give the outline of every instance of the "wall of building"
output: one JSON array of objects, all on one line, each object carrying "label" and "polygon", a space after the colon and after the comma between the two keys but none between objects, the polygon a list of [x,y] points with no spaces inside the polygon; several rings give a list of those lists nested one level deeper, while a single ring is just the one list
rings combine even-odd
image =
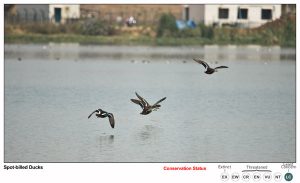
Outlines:
[{"label": "wall of building", "polygon": [[[211,25],[215,24],[219,25],[226,24],[233,24],[237,23],[242,24],[247,27],[256,27],[273,20],[280,18],[281,14],[281,5],[205,5],[205,14],[204,23],[207,25]],[[262,19],[261,16],[262,9],[268,9],[272,10],[272,19],[268,20]],[[248,18],[246,19],[238,19],[237,14],[238,16],[238,10],[239,8],[243,8],[248,9]],[[229,15],[227,19],[219,19],[219,8],[228,8],[229,10]]]},{"label": "wall of building", "polygon": [[50,4],[49,7],[49,16],[52,22],[55,22],[55,8],[60,8],[61,10],[61,22],[59,23],[64,23],[68,20],[66,19],[76,19],[80,18],[80,5],[64,5]]},{"label": "wall of building", "polygon": [[189,8],[189,20],[192,20],[198,23],[200,22],[204,22],[205,9],[205,5],[203,4],[201,5],[184,5],[183,8],[183,14],[184,20],[187,20],[185,16],[186,16],[185,14],[186,8]]}]

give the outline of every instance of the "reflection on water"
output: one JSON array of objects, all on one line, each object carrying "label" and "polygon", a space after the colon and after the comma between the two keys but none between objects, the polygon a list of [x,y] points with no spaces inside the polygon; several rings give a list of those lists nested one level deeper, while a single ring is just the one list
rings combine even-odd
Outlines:
[{"label": "reflection on water", "polygon": [[99,136],[98,140],[100,141],[98,142],[100,151],[104,151],[108,149],[111,149],[113,145],[114,141],[114,135],[101,135],[103,136]]},{"label": "reflection on water", "polygon": [[5,45],[5,58],[10,58],[34,59],[53,60],[60,61],[64,60],[83,61],[87,59],[98,59],[129,60],[133,62],[137,61],[148,63],[152,60],[164,60],[168,61],[177,60],[186,61],[186,59],[197,57],[212,61],[217,60],[253,60],[275,61],[286,60],[295,60],[295,56],[296,50],[291,48],[282,48],[278,46],[267,47],[256,45],[237,46],[235,45],[222,46],[216,45],[209,45],[194,47],[195,46],[183,47],[159,47],[137,46],[133,46],[129,47],[125,46],[90,46],[70,43],[55,44],[51,43],[46,45],[26,45],[26,47],[19,45],[11,44]]},{"label": "reflection on water", "polygon": [[105,145],[109,144],[109,145],[113,144],[114,140],[114,135],[106,135],[102,136],[99,136],[99,144],[101,145]]},{"label": "reflection on water", "polygon": [[146,125],[144,129],[141,131],[139,135],[141,140],[144,141],[149,140],[150,137],[152,136],[152,137],[154,136],[153,131],[154,127],[152,126]]},{"label": "reflection on water", "polygon": [[140,142],[143,144],[151,143],[152,142],[156,140],[161,132],[162,132],[162,130],[155,126],[151,125],[145,125],[141,130],[139,133],[139,137],[138,137]]},{"label": "reflection on water", "polygon": [[[295,137],[296,89],[295,50],[276,47],[244,46],[167,47],[87,46],[72,44],[50,44],[48,45],[5,45],[4,84],[4,119],[5,125],[4,158],[5,162],[227,162],[295,162],[296,141]],[[141,108],[130,101],[136,91],[150,101],[155,101],[160,98],[167,97],[160,109],[148,115],[140,115]],[[203,66],[191,61],[193,57],[202,57],[208,60],[213,66],[221,64],[230,67],[212,75],[205,75]],[[99,120],[95,118],[87,119],[91,109],[102,108],[113,113],[116,121],[116,126],[112,130],[107,119]]]}]

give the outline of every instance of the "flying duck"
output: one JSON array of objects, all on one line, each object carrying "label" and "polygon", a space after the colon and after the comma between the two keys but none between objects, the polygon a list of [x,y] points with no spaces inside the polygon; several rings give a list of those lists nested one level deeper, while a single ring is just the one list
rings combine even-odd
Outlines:
[{"label": "flying duck", "polygon": [[213,68],[212,68],[205,62],[199,59],[195,58],[193,60],[200,64],[202,64],[205,68],[206,69],[205,73],[208,74],[214,74],[212,73],[217,72],[218,69],[225,68],[229,68],[226,66],[220,66]]},{"label": "flying duck", "polygon": [[139,114],[146,115],[152,112],[152,111],[156,111],[160,107],[162,106],[158,104],[166,99],[166,97],[163,98],[156,102],[155,104],[151,105],[143,98],[135,92],[135,93],[138,98],[139,99],[131,99],[132,102],[136,104],[140,105],[143,110],[141,110],[143,111]]},{"label": "flying duck", "polygon": [[99,108],[99,109],[96,110],[91,113],[88,117],[89,118],[95,113],[96,113],[95,115],[99,118],[103,118],[108,117],[109,119],[110,124],[112,128],[114,128],[115,122],[114,117],[112,113],[109,113]]}]

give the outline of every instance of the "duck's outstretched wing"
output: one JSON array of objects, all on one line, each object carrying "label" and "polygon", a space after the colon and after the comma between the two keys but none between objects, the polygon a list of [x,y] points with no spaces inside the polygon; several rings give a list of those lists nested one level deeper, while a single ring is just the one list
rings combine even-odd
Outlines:
[{"label": "duck's outstretched wing", "polygon": [[139,95],[138,96],[137,92],[135,92],[136,96],[140,99],[143,104],[143,106],[149,106],[149,103],[143,98]]},{"label": "duck's outstretched wing", "polygon": [[96,112],[99,110],[96,110],[92,112],[88,117],[88,119]]},{"label": "duck's outstretched wing", "polygon": [[107,113],[107,116],[109,119],[110,124],[113,129],[115,125],[115,122],[114,117],[112,113]]},{"label": "duck's outstretched wing", "polygon": [[160,107],[160,105],[158,105],[158,104],[166,99],[166,97],[165,97],[161,99],[154,104],[153,107]]},{"label": "duck's outstretched wing", "polygon": [[197,58],[194,58],[193,60],[200,64],[201,64],[206,68],[204,69],[209,68],[209,65],[205,62]]},{"label": "duck's outstretched wing", "polygon": [[146,108],[145,107],[141,101],[136,99],[131,99],[132,102],[141,106],[142,109]]},{"label": "duck's outstretched wing", "polygon": [[214,69],[227,68],[229,67],[226,66],[219,66]]}]

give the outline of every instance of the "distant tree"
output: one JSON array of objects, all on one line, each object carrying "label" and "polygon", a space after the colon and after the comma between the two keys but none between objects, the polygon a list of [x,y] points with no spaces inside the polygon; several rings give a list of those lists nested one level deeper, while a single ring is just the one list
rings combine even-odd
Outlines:
[{"label": "distant tree", "polygon": [[162,14],[159,20],[158,28],[157,29],[157,37],[168,36],[173,36],[177,34],[178,30],[176,24],[176,20],[175,16],[170,13],[166,13]]}]

